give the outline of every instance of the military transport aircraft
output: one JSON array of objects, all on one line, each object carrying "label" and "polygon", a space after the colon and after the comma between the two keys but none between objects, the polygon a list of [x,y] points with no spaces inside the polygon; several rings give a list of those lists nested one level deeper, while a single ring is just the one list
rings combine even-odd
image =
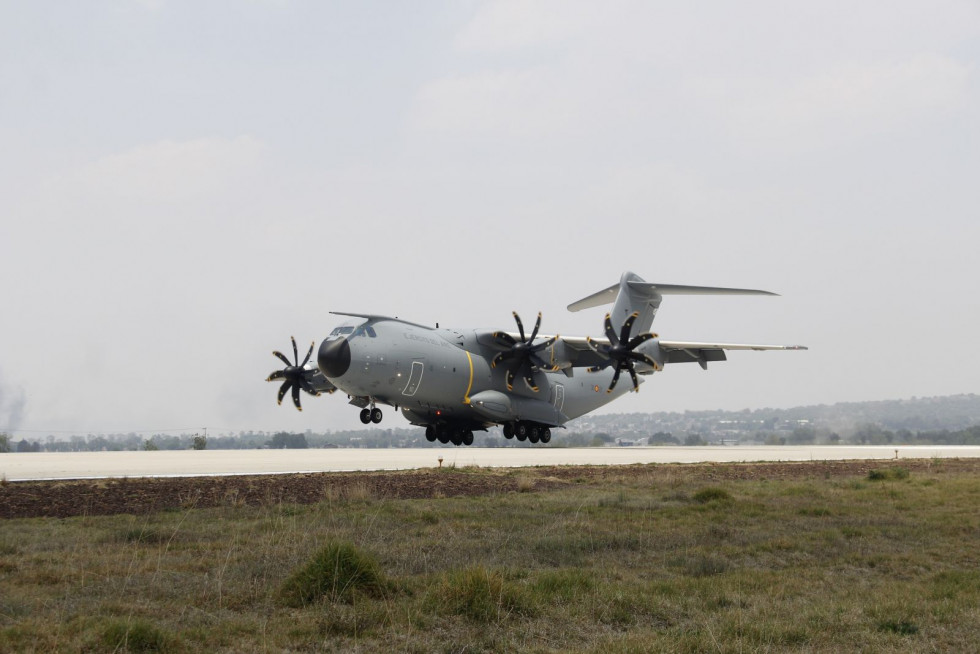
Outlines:
[{"label": "military transport aircraft", "polygon": [[[424,427],[427,440],[464,446],[473,443],[473,432],[501,424],[506,438],[548,443],[552,429],[596,409],[630,391],[638,390],[643,376],[662,371],[666,364],[696,362],[706,370],[708,362],[726,361],[725,350],[805,350],[804,346],[760,345],[667,341],[648,331],[665,295],[777,295],[766,291],[647,283],[634,273],[625,272],[619,283],[567,306],[570,312],[615,303],[604,319],[604,338],[539,335],[540,313],[529,335],[515,311],[516,332],[432,327],[380,315],[333,312],[349,319],[333,330],[319,346],[315,363],[311,362],[313,343],[302,362],[293,338],[293,361],[278,351],[273,352],[287,367],[272,373],[266,381],[283,381],[278,392],[279,404],[290,390],[295,407],[301,411],[300,390],[312,395],[340,390],[349,396],[350,404],[361,408],[360,419],[364,424],[381,422],[383,404],[399,410],[410,423]],[[618,383],[623,372],[629,375],[631,384]]]}]

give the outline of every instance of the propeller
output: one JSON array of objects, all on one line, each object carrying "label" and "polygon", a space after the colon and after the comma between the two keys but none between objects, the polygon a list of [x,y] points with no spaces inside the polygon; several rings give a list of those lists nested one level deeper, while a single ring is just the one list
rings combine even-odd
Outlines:
[{"label": "propeller", "polygon": [[630,333],[634,322],[639,316],[639,312],[634,312],[625,321],[618,336],[613,328],[610,313],[606,314],[604,323],[605,331],[609,344],[594,342],[591,338],[587,338],[588,345],[598,353],[608,358],[604,363],[588,369],[589,372],[596,372],[615,364],[616,368],[609,387],[606,393],[611,393],[618,381],[620,374],[624,369],[629,372],[634,386],[634,391],[638,391],[639,385],[634,366],[634,361],[646,363],[656,370],[660,369],[659,365],[653,358],[633,350],[645,341],[658,337],[653,333],[644,333],[630,339]]},{"label": "propeller", "polygon": [[283,398],[292,388],[292,397],[294,405],[298,410],[302,411],[299,392],[301,389],[310,395],[317,396],[321,394],[305,379],[304,368],[312,354],[314,346],[312,342],[308,352],[302,363],[299,363],[297,345],[294,337],[291,337],[295,361],[291,363],[289,359],[279,351],[274,351],[273,355],[287,365],[284,369],[276,371],[270,374],[266,381],[285,380],[278,390],[277,403],[281,405]]},{"label": "propeller", "polygon": [[528,387],[534,392],[538,392],[539,388],[534,382],[532,366],[547,370],[557,370],[558,368],[547,363],[537,354],[557,341],[557,335],[547,340],[537,344],[532,344],[540,327],[542,316],[540,311],[530,337],[526,338],[523,324],[516,310],[513,314],[520,334],[520,342],[509,334],[504,332],[494,332],[492,336],[495,345],[503,350],[495,355],[491,361],[491,367],[495,368],[499,363],[512,362],[507,365],[506,383],[508,391],[513,390],[513,382],[517,372],[524,370],[523,378]]}]

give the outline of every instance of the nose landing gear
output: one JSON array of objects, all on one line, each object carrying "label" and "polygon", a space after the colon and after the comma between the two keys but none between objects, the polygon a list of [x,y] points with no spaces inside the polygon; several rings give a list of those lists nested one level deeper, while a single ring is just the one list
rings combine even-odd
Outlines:
[{"label": "nose landing gear", "polygon": [[362,409],[359,416],[362,423],[365,424],[373,423],[377,424],[382,421],[383,415],[381,409],[374,407],[372,408],[366,408]]}]

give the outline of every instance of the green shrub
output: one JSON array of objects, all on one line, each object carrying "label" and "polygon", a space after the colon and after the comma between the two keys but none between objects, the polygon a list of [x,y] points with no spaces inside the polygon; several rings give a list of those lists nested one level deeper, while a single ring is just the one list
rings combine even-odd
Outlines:
[{"label": "green shrub", "polygon": [[331,543],[316,553],[312,560],[286,580],[281,590],[281,598],[286,605],[295,607],[309,605],[325,599],[332,601],[349,600],[356,591],[372,596],[382,595],[389,588],[389,584],[382,574],[379,566],[374,558],[362,552],[349,543]]},{"label": "green shrub", "polygon": [[908,469],[900,467],[891,467],[893,468],[875,469],[868,472],[867,479],[870,481],[897,480],[907,479],[909,477],[909,473]]},{"label": "green shrub", "polygon": [[475,566],[448,574],[435,587],[428,601],[429,607],[439,612],[454,615],[461,615],[479,622],[497,622],[513,614],[531,616],[534,612],[532,604],[525,591],[517,585],[504,579],[500,572],[488,570],[482,566]]},{"label": "green shrub", "polygon": [[913,635],[918,633],[919,629],[917,625],[906,620],[902,620],[898,621],[885,621],[879,624],[879,630],[886,632],[895,633],[901,635]]},{"label": "green shrub", "polygon": [[124,652],[166,652],[173,649],[170,638],[161,630],[149,622],[141,620],[136,620],[129,622],[113,622],[105,628],[102,634],[102,643],[107,651]]},{"label": "green shrub", "polygon": [[729,502],[733,499],[730,493],[724,489],[716,487],[706,487],[693,494],[692,499],[697,502],[703,504],[714,501],[723,502]]}]

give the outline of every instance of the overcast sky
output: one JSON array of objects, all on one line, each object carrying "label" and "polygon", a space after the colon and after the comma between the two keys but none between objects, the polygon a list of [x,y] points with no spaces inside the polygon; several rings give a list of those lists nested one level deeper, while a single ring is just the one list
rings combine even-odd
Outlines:
[{"label": "overcast sky", "polygon": [[[672,366],[605,411],[764,408],[979,391],[980,265],[980,3],[969,2],[579,2],[574,0],[429,2],[125,2],[0,2],[0,428],[37,438],[47,431],[120,432],[207,426],[211,431],[337,429],[361,425],[343,396],[303,397],[304,412],[274,402],[277,385],[263,381],[279,364],[270,351],[321,340],[339,320],[330,310],[379,313],[442,326],[512,328],[512,309],[531,321],[539,309],[548,333],[600,335],[603,308],[569,314],[566,305],[618,281],[625,269],[654,282],[764,288],[782,297],[667,297],[654,326],[664,339],[807,344],[809,352],[735,352],[705,373],[696,366]],[[383,427],[408,425],[390,410]]]}]

